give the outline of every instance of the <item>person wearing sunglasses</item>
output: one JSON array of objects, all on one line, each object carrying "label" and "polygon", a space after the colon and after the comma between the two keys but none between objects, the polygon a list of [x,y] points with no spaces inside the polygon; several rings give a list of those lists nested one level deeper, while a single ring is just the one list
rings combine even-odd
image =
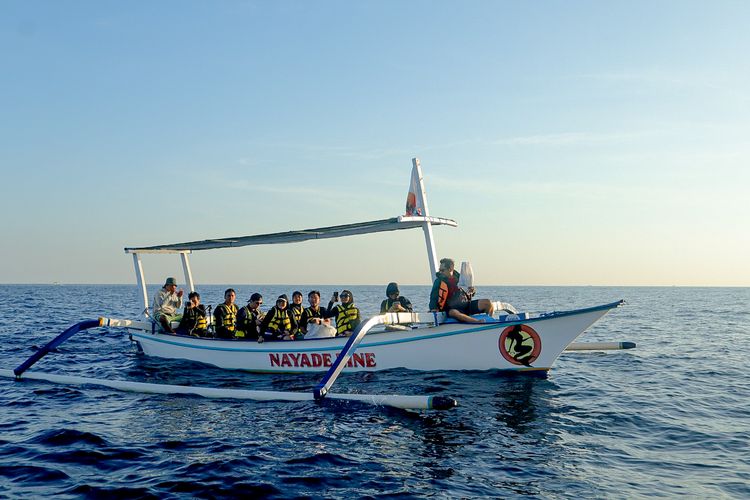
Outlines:
[{"label": "person wearing sunglasses", "polygon": [[430,296],[429,310],[433,312],[441,311],[446,312],[448,316],[461,322],[474,323],[485,322],[483,320],[472,316],[476,314],[485,313],[492,316],[494,309],[491,301],[487,299],[480,299],[472,300],[474,293],[473,286],[465,290],[458,286],[460,275],[455,269],[455,262],[449,258],[442,258],[440,262],[439,270],[436,274],[436,278]]},{"label": "person wearing sunglasses", "polygon": [[259,336],[259,328],[263,319],[263,314],[259,306],[263,304],[263,298],[261,294],[256,292],[252,294],[246,305],[240,309],[237,319],[238,330],[235,336],[240,339],[247,340],[257,340]]},{"label": "person wearing sunglasses", "polygon": [[350,336],[354,330],[361,322],[360,311],[354,304],[354,300],[352,292],[348,290],[342,290],[340,295],[341,301],[340,305],[333,305],[338,301],[339,295],[336,291],[329,302],[326,316],[335,318],[336,326],[337,336]]}]

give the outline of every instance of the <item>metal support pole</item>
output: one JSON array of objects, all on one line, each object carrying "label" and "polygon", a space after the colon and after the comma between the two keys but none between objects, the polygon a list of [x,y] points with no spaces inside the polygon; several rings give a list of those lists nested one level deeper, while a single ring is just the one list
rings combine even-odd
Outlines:
[{"label": "metal support pole", "polygon": [[149,306],[145,280],[144,277],[142,263],[140,257],[137,253],[133,253],[133,258],[137,283],[137,284],[141,291],[144,308],[145,311]]},{"label": "metal support pole", "polygon": [[191,270],[189,263],[188,255],[188,251],[180,253],[186,284],[189,292],[195,291],[195,289],[192,275]]}]

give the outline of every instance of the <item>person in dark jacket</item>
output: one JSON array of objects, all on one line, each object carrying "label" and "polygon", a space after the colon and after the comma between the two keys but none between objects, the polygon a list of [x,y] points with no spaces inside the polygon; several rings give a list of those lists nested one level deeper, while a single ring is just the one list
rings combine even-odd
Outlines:
[{"label": "person in dark jacket", "polygon": [[207,324],[206,309],[204,305],[200,303],[200,293],[192,291],[188,296],[189,300],[186,305],[179,325],[177,328],[176,333],[184,335],[191,335],[201,337],[207,336]]},{"label": "person in dark jacket", "polygon": [[252,294],[246,306],[239,310],[237,318],[237,328],[236,337],[245,340],[257,340],[259,337],[259,328],[263,319],[263,314],[259,306],[263,304],[263,299],[261,294],[256,292]]},{"label": "person in dark jacket", "polygon": [[277,298],[275,306],[271,308],[265,316],[261,325],[260,331],[265,340],[293,340],[292,333],[292,325],[291,316],[288,307],[288,299],[286,294],[283,294]]},{"label": "person in dark jacket", "polygon": [[383,314],[387,312],[412,312],[413,308],[411,302],[406,297],[400,296],[399,288],[397,283],[392,282],[387,285],[386,292],[386,300],[382,301],[380,309],[380,313]]},{"label": "person in dark jacket", "polygon": [[308,293],[308,301],[311,306],[304,310],[300,321],[300,326],[303,332],[307,333],[308,326],[311,324],[330,324],[330,320],[327,319],[327,312],[325,308],[320,307],[320,292],[316,290],[313,290]]},{"label": "person in dark jacket", "polygon": [[341,301],[341,305],[333,305],[340,298],[337,292],[334,293],[328,305],[326,316],[335,318],[336,324],[337,336],[350,336],[358,325],[362,322],[359,309],[354,304],[354,298],[352,292],[348,290],[342,290],[340,297]]},{"label": "person in dark jacket", "polygon": [[232,288],[225,290],[224,296],[225,301],[214,308],[215,327],[216,337],[222,339],[234,339],[236,328],[236,321],[238,309],[235,303],[236,293]]},{"label": "person in dark jacket", "polygon": [[455,262],[449,258],[444,258],[439,261],[440,265],[430,296],[429,310],[434,312],[439,311],[446,312],[448,316],[462,322],[483,322],[483,320],[472,317],[473,314],[485,313],[491,316],[494,311],[492,303],[489,299],[472,299],[475,292],[473,286],[466,291],[458,286],[460,275],[455,269]]}]

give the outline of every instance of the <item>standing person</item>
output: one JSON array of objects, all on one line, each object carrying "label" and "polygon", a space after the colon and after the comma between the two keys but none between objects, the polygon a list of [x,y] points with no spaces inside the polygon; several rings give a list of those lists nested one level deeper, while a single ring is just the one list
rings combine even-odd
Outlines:
[{"label": "standing person", "polygon": [[399,288],[397,283],[392,282],[387,285],[386,294],[387,299],[381,303],[380,313],[383,314],[387,312],[412,312],[413,308],[411,302],[406,297],[400,296]]},{"label": "standing person", "polygon": [[304,306],[302,305],[303,299],[303,294],[299,291],[294,291],[292,295],[292,303],[289,307],[290,318],[292,323],[292,333],[295,339],[301,339],[303,335],[301,319],[304,311]]},{"label": "standing person", "polygon": [[300,321],[303,332],[306,334],[309,324],[328,324],[331,322],[326,319],[326,310],[320,307],[320,292],[316,290],[313,290],[308,293],[308,300],[310,307],[306,308],[304,311]]},{"label": "standing person", "polygon": [[334,317],[336,321],[337,336],[349,336],[360,323],[361,321],[359,309],[354,305],[354,300],[352,292],[348,290],[342,290],[340,295],[341,299],[341,305],[334,306],[334,303],[338,301],[339,295],[336,291],[329,302],[326,315],[328,317]]},{"label": "standing person", "polygon": [[171,333],[175,333],[171,326],[171,322],[179,320],[180,316],[177,314],[177,310],[183,307],[183,289],[177,290],[177,283],[175,277],[168,277],[165,281],[164,285],[157,293],[154,297],[153,304],[153,312],[154,318],[164,331]]},{"label": "standing person", "polygon": [[288,301],[286,294],[283,294],[277,298],[275,306],[270,309],[264,318],[260,330],[265,340],[291,340],[294,338],[291,336],[292,324],[290,314],[287,307]]},{"label": "standing person", "polygon": [[185,335],[191,335],[201,337],[206,336],[207,330],[207,325],[206,310],[204,305],[200,303],[200,296],[198,292],[191,292],[188,296],[189,300],[186,305],[179,325],[177,328],[177,333]]},{"label": "standing person", "polygon": [[238,309],[235,303],[236,295],[235,291],[231,287],[224,292],[224,302],[215,307],[214,313],[216,337],[222,339],[234,339],[236,328],[236,321]]},{"label": "standing person", "polygon": [[455,262],[449,258],[444,258],[440,260],[440,265],[430,296],[430,302],[429,307],[430,311],[444,311],[451,317],[462,322],[479,323],[484,321],[470,316],[484,312],[491,316],[494,311],[492,303],[489,299],[472,300],[475,291],[472,286],[466,292],[458,286],[460,275],[455,269]]},{"label": "standing person", "polygon": [[259,330],[263,317],[260,307],[263,303],[263,299],[261,294],[256,292],[252,294],[246,306],[240,309],[237,318],[237,328],[236,337],[243,338],[246,340],[257,340],[259,336]]}]

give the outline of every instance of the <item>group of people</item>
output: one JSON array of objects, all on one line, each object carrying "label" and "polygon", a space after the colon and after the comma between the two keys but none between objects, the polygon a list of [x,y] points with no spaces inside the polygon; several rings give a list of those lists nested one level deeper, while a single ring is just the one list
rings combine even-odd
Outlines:
[{"label": "group of people", "polygon": [[[313,325],[331,327],[331,320],[335,320],[335,336],[349,336],[361,321],[360,311],[354,304],[354,297],[351,291],[334,292],[326,308],[320,307],[321,297],[319,290],[313,290],[308,293],[309,307],[304,307],[302,292],[293,291],[291,305],[286,294],[280,295],[271,309],[264,313],[260,307],[263,303],[263,296],[256,292],[251,295],[246,305],[240,308],[236,303],[236,291],[231,288],[224,291],[224,301],[213,309],[214,324],[213,333],[209,331],[207,318],[209,313],[201,302],[198,292],[192,292],[181,316],[177,313],[183,305],[183,290],[177,290],[176,280],[171,277],[166,279],[165,284],[155,295],[153,308],[154,318],[165,332],[203,337],[213,336],[220,339],[254,340],[260,342],[268,340],[298,340],[304,338]],[[171,326],[174,322],[179,322],[175,329]]]},{"label": "group of people", "polygon": [[[224,302],[214,307],[214,337],[223,339],[254,340],[260,342],[268,340],[299,340],[316,327],[334,328],[330,320],[335,320],[335,336],[349,336],[361,322],[360,310],[354,305],[354,297],[351,291],[334,292],[326,309],[320,306],[321,297],[319,291],[313,290],[307,294],[309,307],[303,307],[303,294],[299,291],[293,292],[291,305],[286,294],[280,295],[271,309],[264,313],[260,309],[264,299],[260,293],[253,293],[245,306],[237,308],[235,289],[229,288],[224,293]],[[178,290],[175,278],[169,277],[154,297],[153,308],[154,318],[165,332],[204,337],[210,336],[207,319],[209,313],[201,302],[199,292],[190,292],[182,314],[177,313],[183,306],[183,290]],[[455,261],[445,257],[440,264],[430,295],[429,310],[437,312],[446,312],[448,316],[462,322],[481,322],[485,320],[473,316],[482,313],[493,315],[493,303],[487,299],[473,299],[475,292],[473,286],[465,290],[459,286],[460,274],[455,271]],[[400,295],[398,284],[392,281],[386,288],[386,300],[382,301],[380,312],[413,312],[410,300]],[[173,328],[171,323],[179,321],[178,327]]]}]

